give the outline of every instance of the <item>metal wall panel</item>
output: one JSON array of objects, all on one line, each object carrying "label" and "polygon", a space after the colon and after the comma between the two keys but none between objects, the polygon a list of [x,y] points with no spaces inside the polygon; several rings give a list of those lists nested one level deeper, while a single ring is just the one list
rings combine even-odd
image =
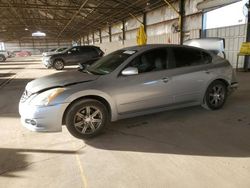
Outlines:
[{"label": "metal wall panel", "polygon": [[[234,67],[236,67],[237,57],[237,53],[239,52],[242,42],[245,42],[246,38],[247,25],[246,24],[234,26],[220,28],[210,29],[206,30],[206,33],[207,37],[220,37],[225,38],[225,51],[227,58]],[[239,67],[243,67],[244,61],[244,57],[240,57],[239,60]]]},{"label": "metal wall panel", "polygon": [[[140,22],[139,21],[134,18],[132,18],[128,19],[125,23],[125,28],[126,26],[125,30],[128,31],[136,29],[140,26]],[[137,19],[139,19],[142,23],[143,21],[143,17],[141,16],[137,16]]]},{"label": "metal wall panel", "polygon": [[[173,24],[178,23],[178,14],[170,7],[166,5],[160,8],[150,11],[146,13],[148,44],[159,43],[169,44],[167,43],[175,44],[179,44],[180,38],[180,33],[173,32]],[[103,31],[108,31],[108,27],[102,29],[102,40],[103,44],[94,44],[100,46],[106,54],[111,52],[120,48],[136,45],[136,40],[137,30],[140,26],[140,22],[136,19],[131,17],[125,21],[125,36],[126,40],[124,41],[121,40],[122,34],[121,30],[122,26],[122,22],[111,26],[112,34],[112,41],[110,44],[108,33]],[[185,39],[199,38],[202,25],[202,13],[197,10],[196,4],[204,0],[185,0],[185,14],[186,14],[184,27],[185,35]],[[136,16],[141,21],[143,21],[143,15]],[[179,5],[177,1],[173,5],[178,9]]]},{"label": "metal wall panel", "polygon": [[33,39],[35,40],[21,41],[17,41],[5,42],[5,46],[7,51],[23,51],[21,50],[30,51],[33,55],[37,55],[40,54],[45,51],[48,51],[49,49],[61,47],[71,47],[72,45],[71,41],[51,41],[43,39]]}]

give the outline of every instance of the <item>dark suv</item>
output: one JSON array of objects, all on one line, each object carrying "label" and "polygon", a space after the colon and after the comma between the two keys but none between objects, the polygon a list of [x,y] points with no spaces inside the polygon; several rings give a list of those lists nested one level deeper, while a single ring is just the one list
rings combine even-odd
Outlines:
[{"label": "dark suv", "polygon": [[80,63],[83,64],[90,64],[92,63],[104,55],[104,53],[99,47],[93,46],[76,46],[71,48],[53,55],[48,55],[44,57],[43,58],[43,64],[48,68],[54,68],[57,70],[61,70],[65,67],[64,66],[76,65]]}]

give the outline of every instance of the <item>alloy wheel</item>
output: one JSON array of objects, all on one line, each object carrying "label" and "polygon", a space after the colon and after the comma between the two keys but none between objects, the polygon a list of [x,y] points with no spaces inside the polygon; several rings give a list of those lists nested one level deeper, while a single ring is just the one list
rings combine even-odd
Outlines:
[{"label": "alloy wheel", "polygon": [[74,126],[77,131],[82,134],[91,134],[98,130],[98,129],[102,124],[103,120],[103,116],[101,111],[97,108],[93,106],[86,106],[78,111],[75,115],[74,120]]},{"label": "alloy wheel", "polygon": [[54,65],[55,69],[60,70],[62,70],[64,68],[64,64],[63,61],[59,60],[57,60]]},{"label": "alloy wheel", "polygon": [[210,89],[209,94],[209,101],[210,105],[215,106],[213,107],[217,107],[224,103],[226,91],[225,92],[225,87],[223,87],[223,85],[218,84],[216,85],[215,85]]}]

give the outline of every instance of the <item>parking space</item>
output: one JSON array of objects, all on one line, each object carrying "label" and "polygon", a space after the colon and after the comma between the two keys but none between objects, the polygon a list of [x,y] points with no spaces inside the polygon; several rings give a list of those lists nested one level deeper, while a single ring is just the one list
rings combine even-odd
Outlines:
[{"label": "parking space", "polygon": [[[249,138],[250,132],[250,97],[249,74],[245,72],[238,72],[238,78],[240,85],[239,89],[231,96],[223,109],[218,111],[209,111],[199,107],[193,107],[122,120],[108,126],[104,133],[97,138],[82,140],[72,137],[63,126],[63,133],[37,133],[31,132],[21,126],[18,111],[18,103],[27,82],[33,79],[57,72],[52,69],[46,69],[42,66],[40,55],[22,58],[15,58],[0,64],[1,77],[0,96],[0,136],[1,140],[0,157],[0,187],[113,187],[196,187],[235,187],[248,188],[250,184],[250,142]],[[63,71],[77,71],[72,69]]]}]

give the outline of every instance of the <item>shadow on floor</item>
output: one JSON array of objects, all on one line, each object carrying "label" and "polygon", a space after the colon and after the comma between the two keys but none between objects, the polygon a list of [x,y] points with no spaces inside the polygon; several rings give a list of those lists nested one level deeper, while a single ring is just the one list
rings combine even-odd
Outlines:
[{"label": "shadow on floor", "polygon": [[249,137],[250,133],[250,118],[245,115],[236,117],[232,116],[228,113],[228,117],[224,118],[226,115],[223,110],[214,112],[208,111],[199,107],[190,108],[177,110],[141,117],[124,120],[111,124],[103,134],[96,138],[85,141],[86,144],[99,149],[121,151],[137,152],[178,154],[183,155],[187,155],[233,157],[250,157],[250,141]]},{"label": "shadow on floor", "polygon": [[45,161],[55,157],[54,155],[50,156],[50,158],[47,157],[43,159],[38,161],[28,162],[28,156],[33,153],[38,153],[57,154],[63,155],[65,154],[70,155],[80,153],[82,152],[79,150],[75,151],[69,150],[56,150],[36,149],[20,149],[4,148],[0,148],[0,178],[1,176],[8,177],[20,177],[16,175],[15,176],[15,172],[27,170],[29,166],[30,166],[35,163]]},{"label": "shadow on floor", "polygon": [[31,60],[33,59],[27,60],[21,60],[15,59],[17,60],[9,60],[5,61],[6,63],[11,62],[40,62],[43,60]]},{"label": "shadow on floor", "polygon": [[0,70],[12,70],[17,69],[15,70],[26,69],[23,67],[13,67],[5,68],[7,67],[3,68],[0,67]]},{"label": "shadow on floor", "polygon": [[1,65],[4,66],[10,66],[23,65],[37,65],[37,63],[3,63],[5,64],[0,64],[1,67]]},{"label": "shadow on floor", "polygon": [[[15,73],[0,73],[0,78],[3,77],[10,77],[15,75]],[[0,69],[1,71],[1,67]],[[1,80],[0,82],[1,84]]]}]

